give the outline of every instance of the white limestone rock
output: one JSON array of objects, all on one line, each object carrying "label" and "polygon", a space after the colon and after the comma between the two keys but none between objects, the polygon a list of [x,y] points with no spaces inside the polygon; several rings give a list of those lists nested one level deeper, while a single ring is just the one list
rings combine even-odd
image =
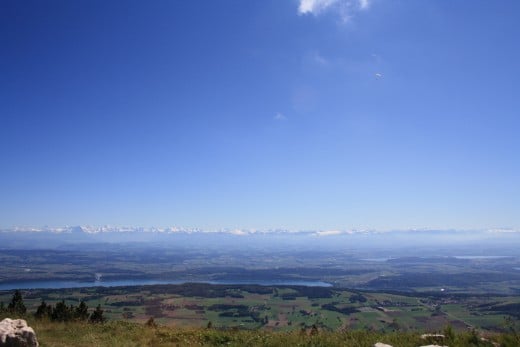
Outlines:
[{"label": "white limestone rock", "polygon": [[430,333],[426,334],[422,334],[421,337],[423,339],[427,339],[431,338],[436,339],[444,339],[445,337],[445,335],[441,334],[433,334]]},{"label": "white limestone rock", "polygon": [[26,321],[21,319],[14,319],[6,318],[0,322],[0,347],[38,347],[39,344],[36,338],[36,334],[32,328],[28,326]]}]

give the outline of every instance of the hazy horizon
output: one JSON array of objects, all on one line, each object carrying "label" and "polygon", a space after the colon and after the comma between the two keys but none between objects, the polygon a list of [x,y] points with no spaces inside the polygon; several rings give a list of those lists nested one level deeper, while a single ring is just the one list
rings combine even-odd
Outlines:
[{"label": "hazy horizon", "polygon": [[473,232],[480,233],[497,233],[513,234],[520,233],[520,229],[512,228],[476,228],[464,229],[448,228],[444,229],[434,228],[399,228],[389,229],[364,228],[313,229],[309,228],[303,229],[293,229],[275,228],[267,229],[230,227],[214,229],[173,225],[165,226],[155,225],[151,226],[133,225],[107,225],[77,224],[75,225],[22,225],[0,226],[0,232],[32,232],[47,231],[60,233],[61,232],[82,231],[87,233],[106,232],[165,232],[172,233],[181,232],[194,233],[198,232],[203,233],[226,233],[238,235],[252,234],[286,233],[286,234],[313,233],[323,236],[344,234],[367,233],[391,233],[395,232],[428,233],[469,233]]}]

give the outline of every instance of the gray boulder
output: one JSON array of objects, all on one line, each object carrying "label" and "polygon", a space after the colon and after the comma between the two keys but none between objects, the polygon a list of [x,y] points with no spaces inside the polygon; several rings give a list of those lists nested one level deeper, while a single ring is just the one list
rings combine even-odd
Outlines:
[{"label": "gray boulder", "polygon": [[379,342],[375,343],[373,347],[393,347],[393,346]]},{"label": "gray boulder", "polygon": [[36,334],[32,328],[28,326],[26,321],[21,319],[14,319],[6,318],[0,322],[0,347],[38,347],[39,344],[36,338]]}]

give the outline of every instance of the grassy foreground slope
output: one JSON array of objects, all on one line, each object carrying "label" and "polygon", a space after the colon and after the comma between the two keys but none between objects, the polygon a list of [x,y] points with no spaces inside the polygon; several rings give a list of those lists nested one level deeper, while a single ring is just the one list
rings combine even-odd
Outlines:
[{"label": "grassy foreground slope", "polygon": [[[60,323],[41,320],[29,319],[28,324],[34,328],[41,346],[63,347],[68,346],[187,346],[335,346],[370,347],[377,342],[383,342],[398,347],[415,347],[428,344],[432,341],[426,341],[421,338],[419,333],[398,332],[384,333],[365,331],[330,332],[316,331],[271,332],[255,330],[184,329],[164,327],[150,327],[145,325],[120,321],[112,321],[102,324],[91,324],[79,322]],[[488,337],[488,341],[484,341],[476,333],[457,333],[444,343],[452,347],[483,346],[498,346],[511,347],[520,345],[520,340],[517,334],[500,334]]]}]

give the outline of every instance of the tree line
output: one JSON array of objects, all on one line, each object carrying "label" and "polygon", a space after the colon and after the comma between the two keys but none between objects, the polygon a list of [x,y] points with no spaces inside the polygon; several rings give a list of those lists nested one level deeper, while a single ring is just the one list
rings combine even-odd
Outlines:
[{"label": "tree line", "polygon": [[[48,304],[43,299],[33,316],[38,319],[48,319],[52,321],[58,321],[62,322],[73,321],[87,321],[91,323],[102,323],[106,321],[106,319],[103,314],[103,311],[100,304],[90,313],[87,304],[83,301],[80,302],[78,306],[72,305],[67,305],[64,300],[56,303],[56,305]],[[23,301],[22,293],[17,289],[6,308],[3,302],[0,303],[0,313],[6,313],[14,315],[21,315],[23,316],[27,314],[27,309]]]}]

